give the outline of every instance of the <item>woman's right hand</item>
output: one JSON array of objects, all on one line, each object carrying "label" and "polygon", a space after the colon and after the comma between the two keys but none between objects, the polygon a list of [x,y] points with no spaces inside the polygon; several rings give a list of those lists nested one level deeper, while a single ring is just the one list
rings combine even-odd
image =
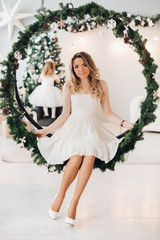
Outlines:
[{"label": "woman's right hand", "polygon": [[125,119],[123,126],[123,127],[129,129],[127,130],[131,130],[134,126],[134,124],[126,121]]},{"label": "woman's right hand", "polygon": [[34,134],[37,135],[38,138],[41,138],[47,135],[48,134],[47,129],[41,129],[39,130],[33,131]]},{"label": "woman's right hand", "polygon": [[61,74],[57,75],[56,83],[59,84],[61,82],[60,75]]}]

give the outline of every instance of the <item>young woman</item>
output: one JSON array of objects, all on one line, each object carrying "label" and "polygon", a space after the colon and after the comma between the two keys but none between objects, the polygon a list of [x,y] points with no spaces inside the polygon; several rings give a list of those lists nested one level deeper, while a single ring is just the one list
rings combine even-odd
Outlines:
[{"label": "young woman", "polygon": [[54,81],[59,81],[59,75],[58,77],[55,73],[55,65],[54,61],[50,60],[46,62],[42,70],[42,73],[38,81],[42,83],[36,87],[29,97],[29,100],[32,105],[37,106],[42,106],[44,111],[44,115],[47,116],[48,116],[48,108],[52,108],[52,118],[55,118],[55,113],[56,107],[62,106],[63,102],[62,98],[63,100],[62,94],[60,89],[54,86]]},{"label": "young woman", "polygon": [[[99,159],[106,162],[110,161],[116,153],[118,147],[119,141],[116,137],[105,128],[97,117],[98,108],[102,107],[103,112],[106,119],[116,124],[121,125],[126,128],[131,129],[134,124],[125,121],[112,112],[109,101],[109,96],[107,83],[103,80],[99,80],[99,73],[97,68],[90,55],[85,52],[81,52],[74,55],[71,61],[70,70],[72,79],[65,84],[63,92],[63,112],[56,121],[46,128],[34,132],[38,137],[38,145],[41,152],[47,162],[54,165],[63,163],[68,160],[59,190],[55,197],[49,212],[50,216],[54,219],[56,219],[68,188],[79,172],[75,189],[73,196],[69,205],[65,222],[69,224],[73,225],[76,217],[76,211],[79,200],[84,189],[91,175],[93,169],[95,158]],[[51,138],[42,138],[50,132],[55,132]]]}]

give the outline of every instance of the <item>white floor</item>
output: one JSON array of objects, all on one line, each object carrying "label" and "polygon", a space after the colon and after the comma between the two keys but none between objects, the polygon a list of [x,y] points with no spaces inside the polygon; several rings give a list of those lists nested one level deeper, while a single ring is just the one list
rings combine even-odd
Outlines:
[{"label": "white floor", "polygon": [[84,192],[79,204],[76,223],[74,228],[68,227],[64,222],[66,212],[66,208],[73,192],[75,183],[69,189],[60,214],[60,218],[55,221],[50,219],[48,215],[48,209],[57,190],[61,180],[62,174],[52,173],[48,173],[46,167],[40,167],[32,163],[28,153],[19,150],[11,140],[0,137],[0,146],[1,158],[8,162],[0,161],[0,240],[77,240],[160,240],[160,189],[159,185],[160,179],[160,134],[156,133],[144,133],[145,141],[138,142],[134,151],[130,153],[125,163],[117,165],[115,172],[107,171],[104,173],[98,170],[94,170],[90,180]]}]

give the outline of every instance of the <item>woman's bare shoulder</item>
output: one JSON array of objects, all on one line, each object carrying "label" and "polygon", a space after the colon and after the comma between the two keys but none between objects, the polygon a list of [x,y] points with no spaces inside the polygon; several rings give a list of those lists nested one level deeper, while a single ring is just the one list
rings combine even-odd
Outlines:
[{"label": "woman's bare shoulder", "polygon": [[102,87],[103,92],[109,91],[108,90],[108,85],[106,81],[104,80],[100,80],[100,83]]}]

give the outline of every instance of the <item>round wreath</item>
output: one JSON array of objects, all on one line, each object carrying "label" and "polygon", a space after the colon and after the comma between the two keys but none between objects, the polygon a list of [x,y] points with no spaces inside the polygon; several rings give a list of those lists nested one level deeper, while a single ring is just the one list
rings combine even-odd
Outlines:
[{"label": "round wreath", "polygon": [[[159,87],[155,79],[156,70],[158,66],[155,64],[145,46],[147,39],[143,40],[141,35],[138,32],[138,30],[134,31],[128,24],[128,18],[126,14],[121,14],[113,11],[109,11],[93,2],[76,8],[69,5],[65,6],[61,3],[61,9],[56,11],[39,11],[36,22],[28,26],[24,32],[19,31],[18,41],[13,44],[12,50],[8,55],[7,60],[2,62],[3,69],[2,71],[3,77],[1,80],[1,91],[0,98],[2,98],[1,107],[3,114],[7,115],[7,122],[10,128],[10,134],[12,134],[14,139],[18,144],[22,143],[27,150],[32,150],[31,156],[32,156],[34,162],[40,165],[46,165],[49,171],[53,170],[60,173],[67,161],[64,164],[52,166],[47,164],[46,160],[41,155],[37,146],[36,136],[31,132],[27,131],[23,118],[25,114],[19,107],[15,95],[15,90],[17,90],[16,70],[17,70],[19,66],[18,60],[27,58],[27,49],[30,38],[36,33],[40,33],[43,31],[48,31],[50,23],[54,23],[58,24],[59,29],[64,29],[71,32],[80,32],[100,26],[106,26],[112,29],[116,38],[120,38],[134,50],[139,56],[139,61],[143,66],[143,74],[146,79],[146,97],[141,106],[141,114],[139,119],[131,131],[126,134],[120,144],[116,155],[113,160],[107,163],[96,160],[94,167],[99,167],[103,172],[107,169],[114,170],[116,162],[124,161],[124,154],[134,149],[136,141],[143,140],[143,135],[142,130],[144,126],[156,120],[154,113],[157,106],[156,102],[158,98],[155,93]],[[70,23],[65,22],[69,16]]]}]

